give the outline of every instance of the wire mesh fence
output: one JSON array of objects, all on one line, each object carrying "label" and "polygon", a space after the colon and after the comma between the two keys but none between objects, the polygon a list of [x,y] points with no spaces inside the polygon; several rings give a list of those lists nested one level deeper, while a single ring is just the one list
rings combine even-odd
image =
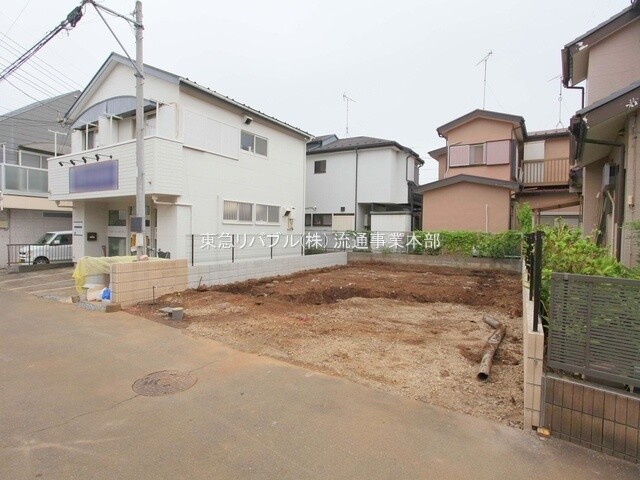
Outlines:
[{"label": "wire mesh fence", "polygon": [[222,234],[192,234],[186,236],[186,247],[187,257],[192,265],[211,263],[233,263],[245,260],[270,259],[288,256],[300,256],[305,254],[304,234]]}]

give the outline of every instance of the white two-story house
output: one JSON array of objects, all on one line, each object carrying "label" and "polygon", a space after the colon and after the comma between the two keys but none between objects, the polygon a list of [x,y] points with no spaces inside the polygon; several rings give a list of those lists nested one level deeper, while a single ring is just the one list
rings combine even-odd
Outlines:
[{"label": "white two-story house", "polygon": [[[185,78],[150,66],[144,66],[144,115],[145,128],[144,151],[146,219],[146,245],[171,252],[172,259],[185,256],[190,235],[303,233],[305,146],[310,137],[307,133]],[[49,179],[50,199],[73,201],[74,257],[128,255],[132,246],[131,216],[135,214],[137,171],[135,153],[135,71],[127,58],[112,53],[67,113],[67,119],[72,131],[71,154],[49,160]]]},{"label": "white two-story house", "polygon": [[394,141],[368,137],[355,137],[340,139],[335,135],[325,135],[313,139],[307,146],[307,162],[306,181],[307,185],[305,222],[307,229],[341,231],[379,229],[394,231],[408,231],[420,224],[422,197],[413,191],[419,182],[419,167],[425,163],[416,152]]}]

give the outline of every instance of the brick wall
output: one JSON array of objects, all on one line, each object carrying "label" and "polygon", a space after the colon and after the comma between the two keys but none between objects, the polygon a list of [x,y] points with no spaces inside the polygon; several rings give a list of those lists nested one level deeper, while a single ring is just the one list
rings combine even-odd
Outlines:
[{"label": "brick wall", "polygon": [[177,259],[175,260],[162,260],[126,263],[115,263],[111,265],[110,281],[112,293],[112,301],[126,306],[138,302],[151,300],[165,294],[187,290],[187,280],[188,268],[186,259]]},{"label": "brick wall", "polygon": [[544,353],[544,334],[540,323],[537,331],[533,331],[533,301],[529,301],[529,290],[524,280],[526,277],[526,271],[523,275],[523,351],[524,373],[524,428],[525,430],[537,427],[541,425],[542,401],[542,393]]},{"label": "brick wall", "polygon": [[544,406],[543,425],[550,430],[552,435],[568,441],[630,461],[640,463],[640,395],[632,394],[584,382],[547,374],[544,383]]}]

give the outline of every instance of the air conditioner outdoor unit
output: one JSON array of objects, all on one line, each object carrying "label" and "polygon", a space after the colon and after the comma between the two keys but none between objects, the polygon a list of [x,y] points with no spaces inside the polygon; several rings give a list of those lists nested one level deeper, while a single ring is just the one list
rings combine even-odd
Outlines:
[{"label": "air conditioner outdoor unit", "polygon": [[615,186],[617,170],[617,164],[610,162],[604,164],[602,178],[602,190],[608,190],[613,189]]}]

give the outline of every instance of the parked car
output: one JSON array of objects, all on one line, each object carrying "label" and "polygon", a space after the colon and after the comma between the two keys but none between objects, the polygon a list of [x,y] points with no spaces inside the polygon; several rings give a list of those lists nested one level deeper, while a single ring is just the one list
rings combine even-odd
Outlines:
[{"label": "parked car", "polygon": [[59,232],[48,232],[44,234],[33,244],[23,246],[19,250],[19,259],[20,263],[44,264],[54,262],[67,262],[72,260],[72,249],[73,235],[72,231],[61,231]]}]

